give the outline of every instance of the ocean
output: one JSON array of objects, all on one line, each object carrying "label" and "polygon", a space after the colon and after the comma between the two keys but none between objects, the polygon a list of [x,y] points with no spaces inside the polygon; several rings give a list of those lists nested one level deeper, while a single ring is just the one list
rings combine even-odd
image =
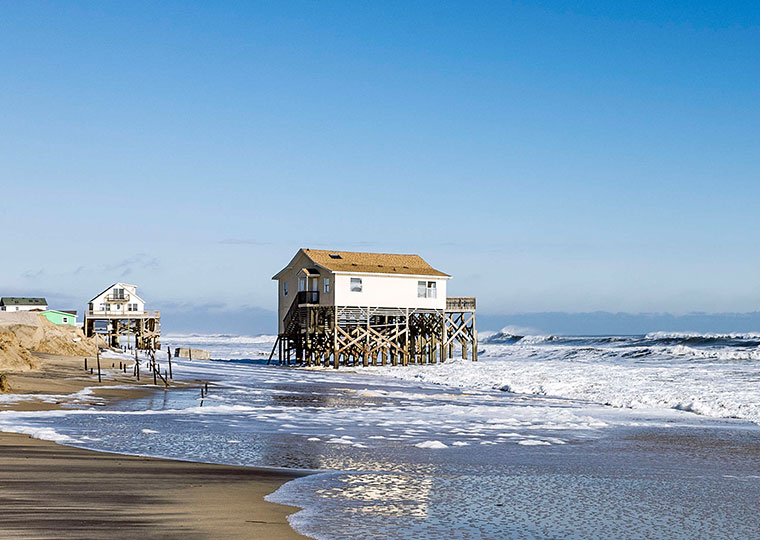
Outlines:
[{"label": "ocean", "polygon": [[760,484],[760,334],[705,335],[656,333],[642,336],[523,336],[505,331],[482,336],[478,363],[456,359],[436,365],[347,369],[296,369],[265,365],[275,336],[251,336],[180,334],[163,336],[164,345],[209,349],[213,361],[174,361],[175,378],[209,382],[210,390],[201,402],[200,385],[166,392],[160,389],[144,398],[105,405],[85,391],[69,397],[64,410],[30,412],[0,411],[0,428],[90,449],[216,463],[293,468],[317,472],[285,484],[268,499],[303,509],[289,518],[294,529],[316,539],[611,539],[748,539],[758,537]]}]

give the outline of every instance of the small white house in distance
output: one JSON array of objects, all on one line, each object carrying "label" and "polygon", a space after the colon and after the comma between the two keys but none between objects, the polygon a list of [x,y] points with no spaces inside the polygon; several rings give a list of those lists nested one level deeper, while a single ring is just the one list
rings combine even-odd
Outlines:
[{"label": "small white house in distance", "polygon": [[446,306],[446,285],[451,276],[433,268],[418,255],[386,254],[306,249],[300,249],[287,266],[271,279],[278,281],[278,310],[279,332],[283,332],[283,321],[293,303],[343,307],[349,306],[399,308],[415,308],[444,310]]},{"label": "small white house in distance", "polygon": [[19,297],[2,297],[0,300],[0,311],[44,311],[48,309],[48,305],[45,298]]},{"label": "small white house in distance", "polygon": [[145,309],[145,301],[139,297],[136,293],[137,286],[124,283],[115,283],[100,293],[89,302],[88,307],[89,315],[140,315],[144,313]]}]

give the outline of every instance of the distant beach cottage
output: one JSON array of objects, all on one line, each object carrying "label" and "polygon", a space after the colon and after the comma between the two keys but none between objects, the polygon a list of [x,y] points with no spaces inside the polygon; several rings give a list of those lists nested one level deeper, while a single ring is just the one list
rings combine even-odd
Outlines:
[{"label": "distant beach cottage", "polygon": [[76,326],[76,319],[77,311],[72,311],[46,310],[40,313],[40,314],[46,318],[51,322],[58,325],[67,325]]},{"label": "distant beach cottage", "polygon": [[278,339],[270,359],[279,345],[279,359],[281,363],[290,363],[292,353],[298,363],[332,364],[336,369],[341,364],[398,364],[436,362],[439,349],[441,361],[452,356],[454,343],[461,345],[464,358],[470,345],[473,360],[477,360],[477,334],[475,326],[475,297],[448,298],[446,293],[447,283],[451,276],[432,267],[418,255],[386,254],[306,249],[300,249],[287,266],[271,279],[278,281]]},{"label": "distant beach cottage", "polygon": [[2,297],[0,300],[0,311],[43,311],[48,309],[48,305],[45,298],[24,297]]},{"label": "distant beach cottage", "polygon": [[136,292],[138,286],[119,282],[108,287],[89,301],[84,323],[85,333],[89,337],[98,333],[107,336],[108,342],[111,346],[118,347],[122,346],[120,337],[127,336],[127,345],[131,345],[130,336],[135,336],[135,346],[140,349],[160,349],[160,311],[149,311],[145,309],[146,302]]}]

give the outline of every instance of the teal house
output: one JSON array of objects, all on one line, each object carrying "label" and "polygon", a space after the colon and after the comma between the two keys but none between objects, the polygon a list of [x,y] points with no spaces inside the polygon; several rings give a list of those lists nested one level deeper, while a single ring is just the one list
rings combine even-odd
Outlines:
[{"label": "teal house", "polygon": [[69,325],[76,326],[76,312],[61,311],[53,310],[46,310],[41,312],[41,314],[54,324],[63,325]]}]

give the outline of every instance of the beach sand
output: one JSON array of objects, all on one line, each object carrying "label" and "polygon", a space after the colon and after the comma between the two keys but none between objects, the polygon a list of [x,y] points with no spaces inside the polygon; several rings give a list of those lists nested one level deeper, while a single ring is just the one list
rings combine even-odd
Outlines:
[{"label": "beach sand", "polygon": [[[305,538],[291,529],[286,519],[296,508],[266,502],[263,498],[284,483],[302,474],[297,472],[203,464],[88,451],[30,438],[26,435],[2,433],[0,437],[0,537],[5,538],[149,539],[154,538],[294,539]],[[84,372],[82,358],[41,355],[41,370],[8,374],[12,393],[66,395],[97,384],[97,377]],[[125,399],[150,391],[145,376],[138,387],[132,377],[109,369],[107,385],[133,385],[128,389],[107,389],[94,395],[112,399]],[[3,405],[0,409],[33,410],[59,407],[63,400],[57,403],[46,398],[48,402],[33,400]]]}]

